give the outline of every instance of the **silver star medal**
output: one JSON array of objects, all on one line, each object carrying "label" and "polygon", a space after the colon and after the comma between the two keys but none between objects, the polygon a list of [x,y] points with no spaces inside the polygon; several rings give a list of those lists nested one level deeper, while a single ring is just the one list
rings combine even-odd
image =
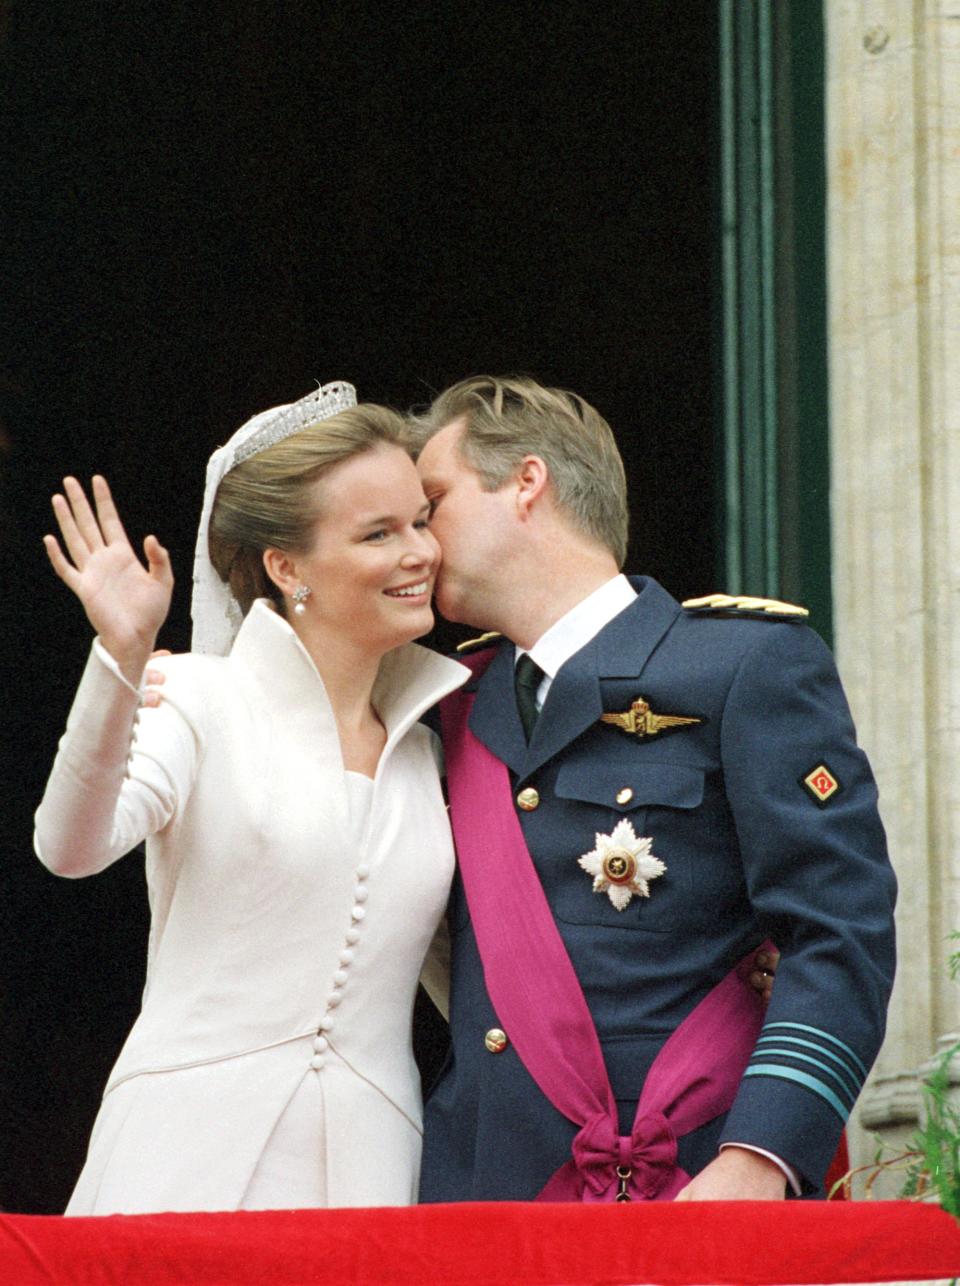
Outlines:
[{"label": "silver star medal", "polygon": [[596,834],[596,849],[578,858],[579,865],[594,878],[593,889],[594,893],[606,892],[613,906],[620,911],[625,909],[634,895],[642,897],[650,897],[649,882],[665,873],[666,865],[651,853],[652,838],[637,837],[629,820],[624,817],[609,835]]}]

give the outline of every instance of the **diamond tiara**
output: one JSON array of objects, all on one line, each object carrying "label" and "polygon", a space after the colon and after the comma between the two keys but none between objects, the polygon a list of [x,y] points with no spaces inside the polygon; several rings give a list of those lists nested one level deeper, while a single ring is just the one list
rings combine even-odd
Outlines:
[{"label": "diamond tiara", "polygon": [[237,447],[231,465],[233,467],[301,430],[357,405],[356,391],[350,383],[336,382],[327,384],[283,408],[265,425]]}]

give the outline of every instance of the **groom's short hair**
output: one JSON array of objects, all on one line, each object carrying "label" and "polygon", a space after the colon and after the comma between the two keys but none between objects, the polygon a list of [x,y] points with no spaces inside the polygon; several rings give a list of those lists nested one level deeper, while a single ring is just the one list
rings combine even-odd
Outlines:
[{"label": "groom's short hair", "polygon": [[438,395],[425,413],[410,417],[410,438],[415,456],[436,432],[459,419],[466,423],[458,448],[462,457],[477,473],[485,490],[496,491],[510,478],[526,455],[537,455],[547,464],[556,505],[575,527],[611,551],[620,567],[626,559],[628,516],[624,467],[611,430],[604,418],[582,397],[566,390],[546,387],[527,377],[475,376],[459,382]]}]

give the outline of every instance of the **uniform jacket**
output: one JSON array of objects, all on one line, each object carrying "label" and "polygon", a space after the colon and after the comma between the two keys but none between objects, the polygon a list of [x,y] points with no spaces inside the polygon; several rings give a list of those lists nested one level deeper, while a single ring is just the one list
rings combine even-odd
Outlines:
[{"label": "uniform jacket", "polygon": [[[598,1030],[624,1133],[628,1133],[646,1071],[666,1037],[739,959],[770,936],[783,954],[761,1035],[730,1113],[680,1141],[679,1163],[692,1174],[709,1162],[723,1139],[763,1147],[793,1165],[812,1194],[820,1185],[847,1116],[881,1042],[894,965],[893,908],[895,889],[869,765],[860,749],[831,655],[816,633],[794,620],[755,619],[684,610],[655,581],[639,578],[637,599],[562,667],[554,680],[528,746],[523,736],[513,689],[514,647],[504,642],[478,683],[470,728],[509,767],[514,793],[535,786],[541,801],[532,811],[518,810],[524,835]],[[532,1199],[568,1156],[575,1128],[545,1100],[509,1045],[498,1054],[484,1048],[485,1031],[501,1026],[488,998],[461,883],[456,878],[448,912],[452,937],[451,1053],[427,1104],[421,1200]],[[619,912],[577,861],[625,816],[668,870]],[[701,721],[643,741],[598,721],[602,712],[625,711],[641,695],[655,713],[695,717]],[[818,767],[825,767],[840,786],[823,802],[803,782]]]},{"label": "uniform jacket", "polygon": [[[36,822],[36,852],[51,869],[69,876],[92,875],[146,837],[151,926],[144,1006],[110,1076],[75,1211],[235,1208],[276,1120],[304,1074],[320,1075],[326,1103],[326,1175],[331,1204],[393,1204],[413,1199],[419,1162],[421,1102],[409,1031],[418,974],[448,896],[454,853],[437,771],[435,737],[417,718],[467,676],[464,667],[412,644],[385,656],[373,697],[389,736],[377,769],[369,818],[359,837],[347,815],[344,770],[333,712],[313,663],[286,622],[260,601],[250,610],[229,657],[179,656],[161,662],[167,677],[161,706],[138,710],[138,699],[97,654],[91,655]],[[223,1069],[221,1077],[181,1075],[203,1067]],[[329,1047],[314,1065],[317,1039]]]}]

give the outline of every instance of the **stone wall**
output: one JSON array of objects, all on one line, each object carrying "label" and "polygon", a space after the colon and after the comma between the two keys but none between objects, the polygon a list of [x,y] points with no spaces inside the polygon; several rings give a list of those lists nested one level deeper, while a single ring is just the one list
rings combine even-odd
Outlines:
[{"label": "stone wall", "polygon": [[878,1133],[894,1146],[910,1137],[918,1119],[918,1070],[960,1027],[960,986],[947,975],[948,933],[960,930],[960,0],[825,0],[827,44],[827,128],[832,498],[834,602],[838,659],[861,737],[878,776],[882,811],[900,884],[899,923],[900,963],[886,1043],[850,1131],[854,1163],[870,1160]]}]

